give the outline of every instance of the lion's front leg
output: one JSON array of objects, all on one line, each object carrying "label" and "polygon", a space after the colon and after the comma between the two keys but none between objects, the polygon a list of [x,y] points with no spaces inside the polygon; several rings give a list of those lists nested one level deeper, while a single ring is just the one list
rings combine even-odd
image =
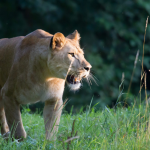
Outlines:
[{"label": "lion's front leg", "polygon": [[22,139],[22,138],[26,138],[26,133],[23,126],[21,116],[20,110],[20,106],[15,100],[11,99],[10,98],[5,96],[3,100],[4,100],[4,106],[6,118],[9,128],[11,132],[11,136],[13,136],[17,139],[23,140]]},{"label": "lion's front leg", "polygon": [[56,133],[57,133],[60,120],[62,110],[63,106],[63,102],[62,99],[53,98],[55,99],[51,99],[45,102],[44,113],[43,111],[45,125],[46,135],[46,139],[48,140],[52,139],[56,139]]}]

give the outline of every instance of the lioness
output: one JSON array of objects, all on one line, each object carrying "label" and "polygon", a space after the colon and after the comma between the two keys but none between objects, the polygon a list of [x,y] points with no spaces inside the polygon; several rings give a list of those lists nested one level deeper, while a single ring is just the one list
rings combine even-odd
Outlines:
[{"label": "lioness", "polygon": [[62,99],[64,88],[65,80],[69,86],[71,90],[75,90],[79,89],[81,84],[80,81],[84,76],[84,78],[88,77],[90,71],[91,65],[85,60],[83,51],[80,47],[79,42],[80,36],[76,29],[72,34],[71,34],[66,37],[61,33],[57,33],[53,35],[43,30],[39,29],[25,36],[21,36],[8,39],[6,38],[0,40],[0,87],[1,91],[0,96],[0,121],[1,133],[6,135],[7,132],[11,131],[11,135],[18,139],[26,138],[26,133],[23,126],[20,111],[20,104],[24,104],[33,103],[40,101],[45,102],[44,113],[43,111],[45,125],[46,135],[46,139],[50,139],[57,132],[61,114],[61,111],[63,103]]}]

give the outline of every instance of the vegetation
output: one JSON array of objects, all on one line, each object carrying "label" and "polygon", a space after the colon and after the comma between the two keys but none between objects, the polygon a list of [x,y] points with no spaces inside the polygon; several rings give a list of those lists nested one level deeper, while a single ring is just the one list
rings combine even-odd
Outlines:
[{"label": "vegetation", "polygon": [[17,140],[13,141],[14,142],[9,141],[8,144],[0,135],[0,150],[21,150],[19,149],[27,150],[42,150],[40,149],[47,150],[63,150],[61,149],[68,150],[84,150],[82,149],[91,150],[113,150],[138,149],[142,150],[149,149],[150,145],[150,125],[149,123],[150,119],[149,115],[150,111],[149,107],[144,105],[140,105],[136,106],[134,105],[127,108],[119,108],[110,109],[106,107],[103,111],[99,111],[95,112],[94,107],[90,110],[90,108],[85,112],[81,112],[75,115],[69,114],[63,114],[61,118],[61,122],[59,127],[59,131],[57,135],[58,140],[49,142],[45,140],[44,129],[44,122],[42,117],[38,114],[31,114],[25,110],[22,115],[24,125],[28,135],[26,139],[22,142],[17,142]]}]

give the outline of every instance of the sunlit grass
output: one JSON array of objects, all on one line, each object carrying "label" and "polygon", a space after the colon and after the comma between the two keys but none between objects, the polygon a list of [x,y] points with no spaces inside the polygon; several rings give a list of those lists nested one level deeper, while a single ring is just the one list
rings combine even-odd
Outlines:
[{"label": "sunlit grass", "polygon": [[31,150],[44,149],[55,149],[60,150],[65,149],[74,150],[72,149],[79,150],[84,150],[82,149],[91,150],[100,150],[98,149],[106,150],[133,149],[149,149],[150,145],[150,130],[149,119],[150,119],[148,115],[150,111],[145,112],[145,105],[141,105],[134,107],[112,109],[106,108],[102,111],[95,112],[93,107],[90,113],[87,111],[83,113],[75,115],[64,114],[61,118],[61,122],[59,127],[59,131],[57,135],[57,141],[49,141],[45,140],[44,129],[44,124],[43,117],[37,114],[30,114],[26,112],[22,114],[23,122],[28,135],[27,138],[23,142],[11,141],[6,142],[1,136],[0,139],[0,149],[8,150],[12,149],[17,150],[28,150],[33,149]]}]

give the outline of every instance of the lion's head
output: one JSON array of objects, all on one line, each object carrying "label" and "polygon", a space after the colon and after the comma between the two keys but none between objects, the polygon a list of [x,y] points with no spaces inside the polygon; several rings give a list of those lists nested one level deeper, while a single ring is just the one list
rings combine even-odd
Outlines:
[{"label": "lion's head", "polygon": [[51,49],[51,55],[49,59],[48,60],[48,65],[51,71],[54,75],[56,77],[60,78],[65,79],[67,83],[71,90],[76,90],[80,88],[81,84],[80,81],[81,83],[82,78],[87,78],[90,72],[91,66],[89,62],[88,63],[84,57],[84,53],[82,49],[80,47],[79,42],[80,36],[76,29],[74,32],[66,37],[61,33],[57,33],[52,37],[50,45]]}]

